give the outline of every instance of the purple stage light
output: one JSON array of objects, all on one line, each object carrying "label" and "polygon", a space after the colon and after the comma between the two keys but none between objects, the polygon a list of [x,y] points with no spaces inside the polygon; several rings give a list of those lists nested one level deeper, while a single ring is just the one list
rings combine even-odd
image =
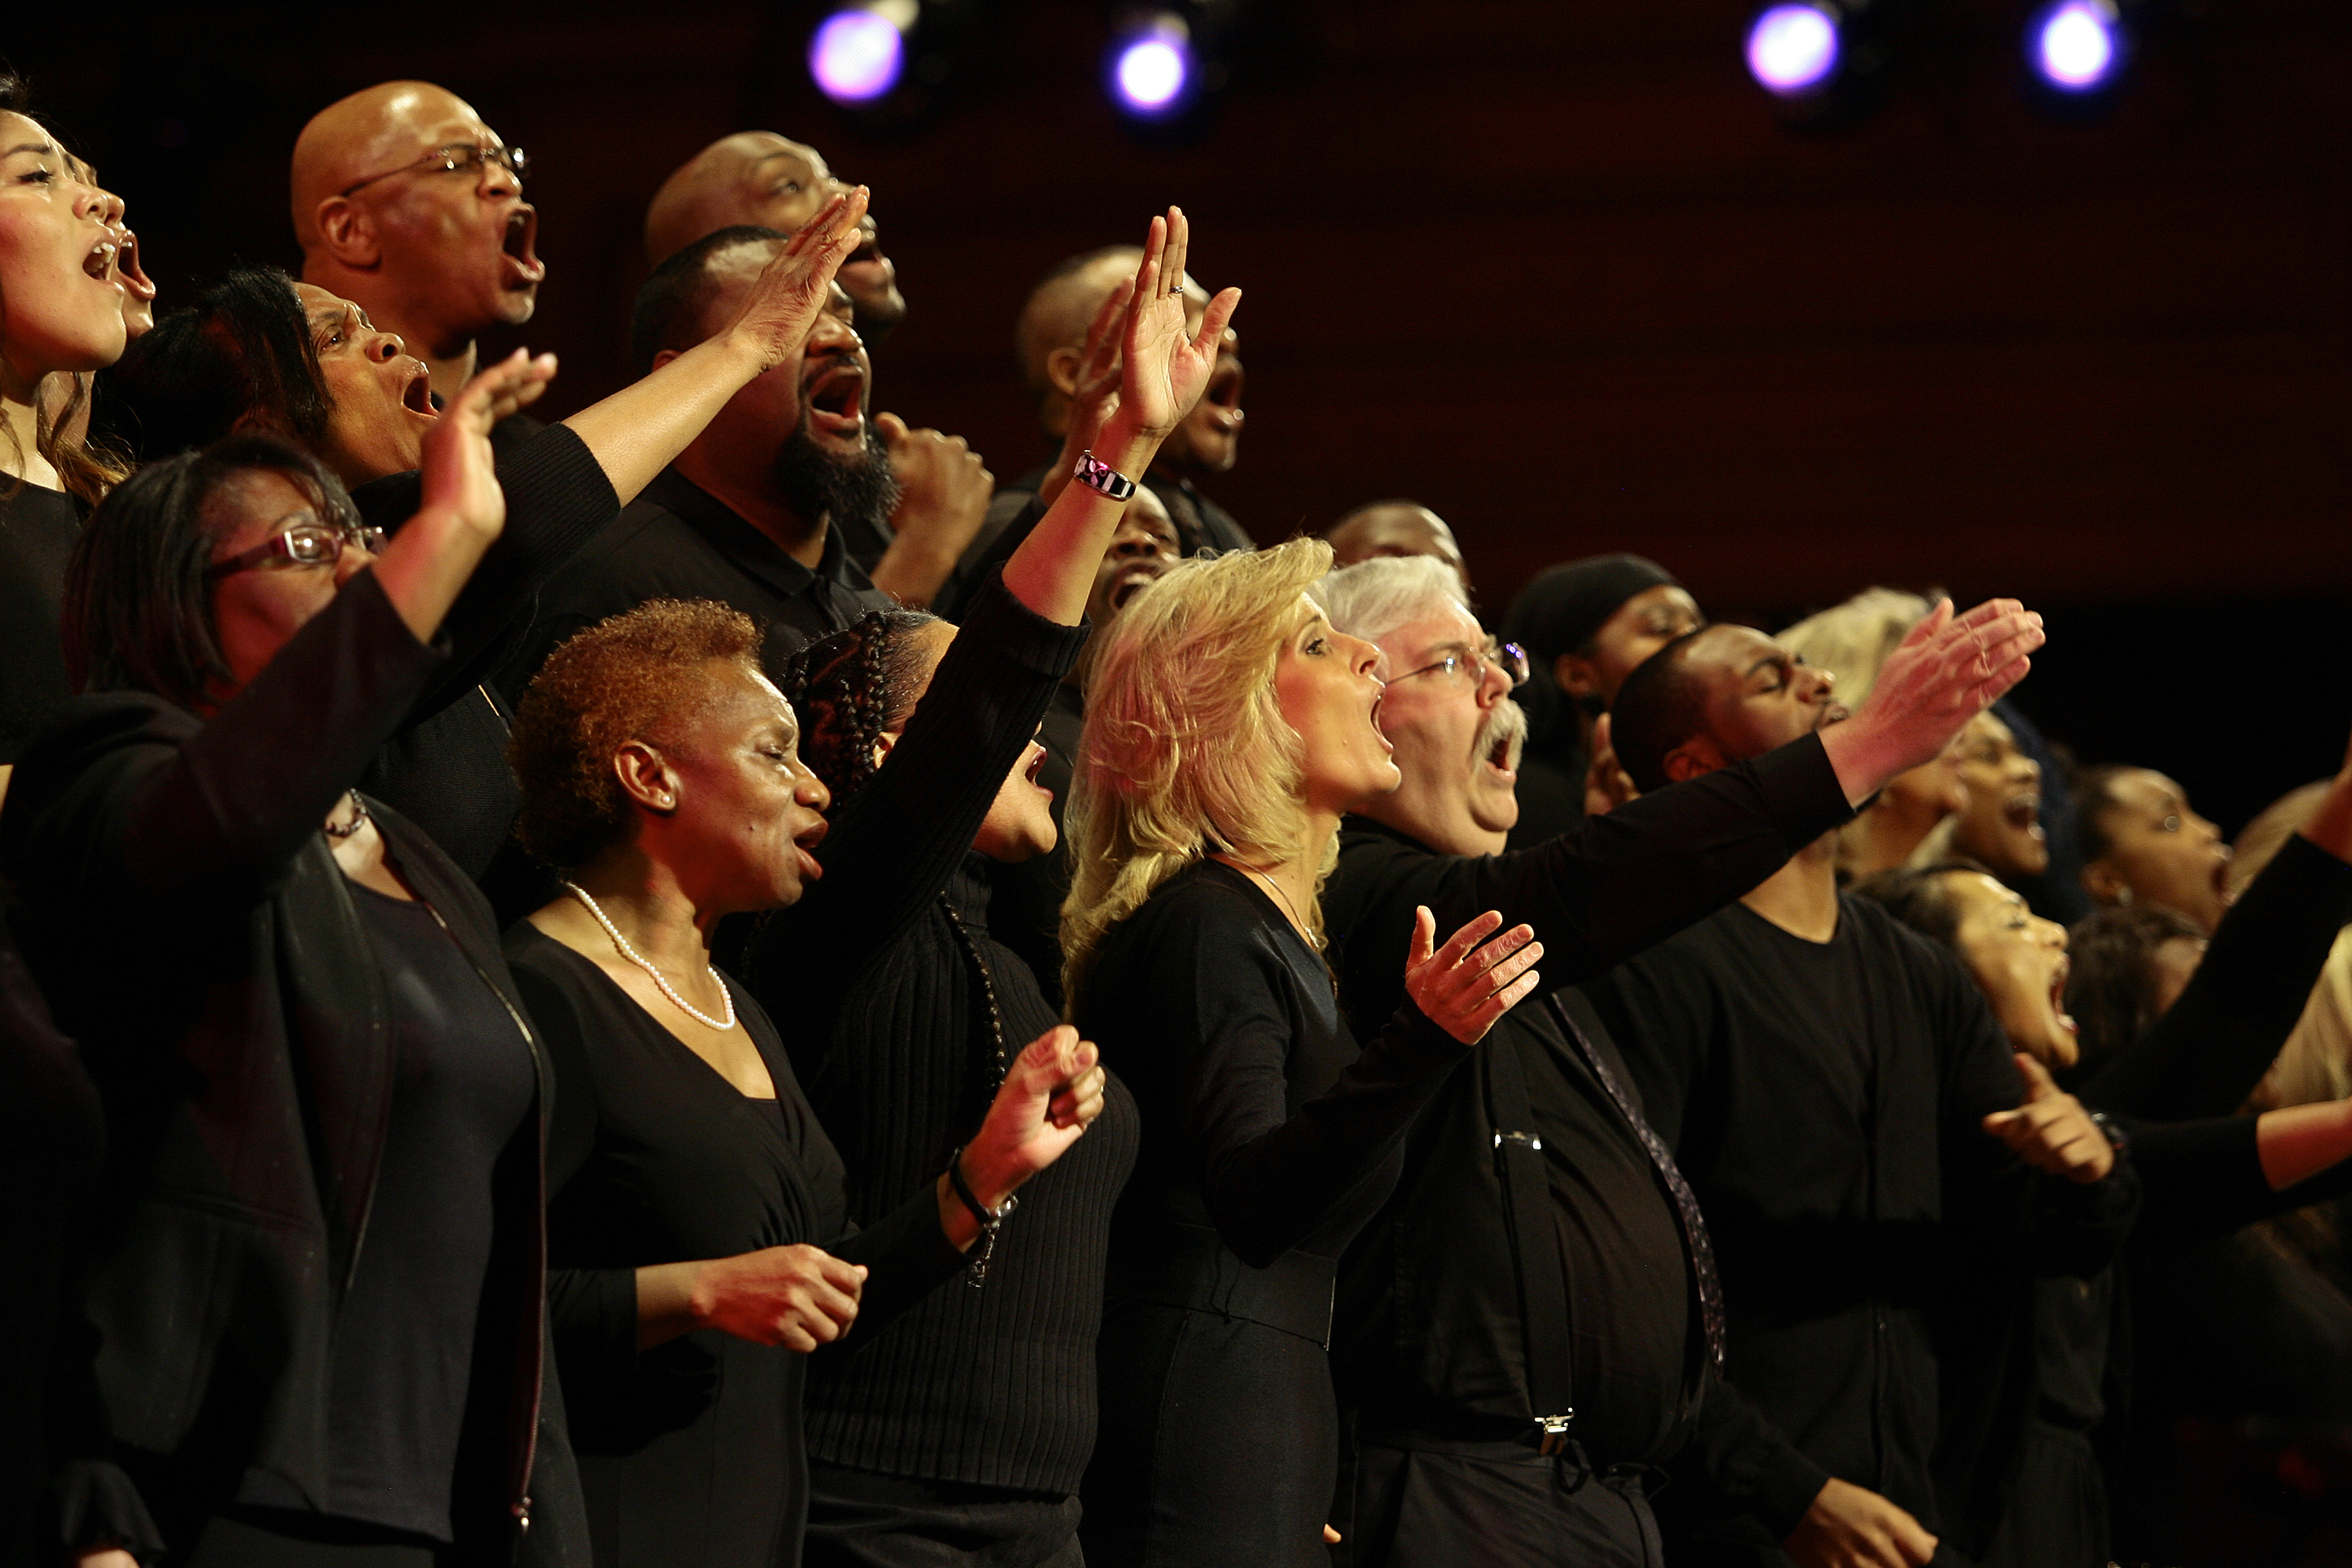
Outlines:
[{"label": "purple stage light", "polygon": [[820,25],[811,41],[808,58],[811,72],[820,89],[835,102],[854,106],[868,103],[887,94],[898,82],[904,62],[904,39],[899,26],[880,8],[854,7],[836,11]]},{"label": "purple stage light", "polygon": [[1800,97],[1822,88],[1835,72],[1843,51],[1836,12],[1823,4],[1799,3],[1770,5],[1759,14],[1751,25],[1747,37],[1747,57],[1751,73],[1760,85],[1780,97]]},{"label": "purple stage light", "polygon": [[1182,103],[1196,72],[1188,30],[1181,19],[1164,15],[1142,30],[1126,37],[1117,44],[1111,77],[1115,95],[1127,112],[1148,119],[1168,114]]},{"label": "purple stage light", "polygon": [[2063,0],[2036,13],[2029,27],[2029,57],[2036,71],[2053,86],[2070,92],[2085,92],[2111,80],[2122,55],[2121,24],[2117,9],[2109,0]]}]

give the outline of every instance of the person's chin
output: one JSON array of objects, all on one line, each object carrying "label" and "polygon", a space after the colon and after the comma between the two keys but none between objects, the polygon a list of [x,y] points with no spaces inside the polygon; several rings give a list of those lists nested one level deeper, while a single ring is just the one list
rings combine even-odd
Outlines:
[{"label": "person's chin", "polygon": [[850,288],[845,280],[845,291],[849,294],[854,307],[856,324],[861,332],[891,330],[902,321],[907,310],[906,300],[894,282],[865,283]]}]

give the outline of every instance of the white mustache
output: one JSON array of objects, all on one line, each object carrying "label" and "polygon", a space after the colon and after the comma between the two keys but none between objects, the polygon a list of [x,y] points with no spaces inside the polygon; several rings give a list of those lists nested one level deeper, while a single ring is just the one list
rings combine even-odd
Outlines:
[{"label": "white mustache", "polygon": [[1497,743],[1507,743],[1504,765],[1515,772],[1520,761],[1528,728],[1525,712],[1514,700],[1505,698],[1491,710],[1480,728],[1475,744],[1475,753],[1481,761],[1491,757]]}]

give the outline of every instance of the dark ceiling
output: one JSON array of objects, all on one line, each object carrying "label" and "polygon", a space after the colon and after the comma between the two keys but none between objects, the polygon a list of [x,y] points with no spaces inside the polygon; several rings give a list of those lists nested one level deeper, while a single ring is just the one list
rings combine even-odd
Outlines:
[{"label": "dark ceiling", "polygon": [[[1202,142],[1150,151],[1121,133],[1097,86],[1107,5],[991,0],[934,120],[892,140],[866,136],[810,89],[800,56],[817,7],[712,4],[687,6],[183,8],[142,26],[51,20],[3,43],[57,121],[126,196],[166,299],[230,258],[288,261],[285,156],[301,121],[345,90],[398,75],[442,81],[531,153],[549,278],[528,341],[563,354],[562,407],[616,385],[645,200],[666,172],[719,134],[760,124],[815,142],[843,173],[868,183],[913,313],[877,358],[882,405],[971,437],[1009,478],[1040,455],[1008,353],[1012,316],[1033,279],[1062,255],[1138,234],[1155,207],[1181,201],[1195,222],[1195,269],[1211,287],[1239,282],[1250,422],[1241,466],[1213,491],[1266,541],[1382,495],[1420,498],[1454,521],[1490,602],[1552,559],[1630,547],[1666,561],[1710,604],[1769,619],[1827,603],[1873,581],[2019,594],[2127,626],[2130,605],[2241,601],[2294,595],[2294,635],[2344,660],[2352,512],[2352,12],[2336,0],[2214,0],[2166,6],[2113,113],[2081,124],[2049,119],[2023,93],[2020,0],[1918,0],[1881,110],[1835,133],[1791,132],[1743,74],[1737,0],[1255,0],[1256,34]],[[2107,704],[2083,671],[2074,695],[2051,693],[2096,731]]]}]

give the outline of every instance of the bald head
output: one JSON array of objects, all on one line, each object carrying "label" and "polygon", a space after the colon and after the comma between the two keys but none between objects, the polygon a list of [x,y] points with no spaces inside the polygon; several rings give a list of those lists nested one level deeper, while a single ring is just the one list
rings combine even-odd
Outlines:
[{"label": "bald head", "polygon": [[1402,499],[1364,505],[1341,518],[1323,536],[1333,549],[1336,566],[1344,567],[1374,558],[1423,556],[1438,559],[1450,567],[1460,581],[1466,599],[1471,590],[1465,564],[1450,527],[1429,508]]},{"label": "bald head", "polygon": [[299,133],[294,149],[291,174],[291,218],[297,240],[308,256],[320,241],[320,205],[362,181],[411,163],[436,146],[466,140],[480,144],[496,141],[472,107],[446,89],[423,81],[403,80],[378,84],[339,100],[315,115]]},{"label": "bald head", "polygon": [[[820,152],[771,131],[747,131],[731,134],[708,146],[667,177],[650,203],[646,220],[646,259],[656,267],[706,236],[730,226],[758,226],[790,235],[815,216],[831,197],[853,188],[833,174]],[[902,320],[907,305],[898,288],[894,265],[882,252],[871,213],[866,220],[866,242],[842,266],[837,279],[856,307],[857,330],[871,342]]]},{"label": "bald head", "polygon": [[297,141],[291,168],[291,218],[304,258],[303,280],[356,303],[432,366],[435,391],[451,397],[472,370],[478,333],[530,321],[545,268],[535,255],[536,211],[522,200],[520,159],[465,100],[432,83],[403,80],[378,84],[330,105],[306,125]]}]

